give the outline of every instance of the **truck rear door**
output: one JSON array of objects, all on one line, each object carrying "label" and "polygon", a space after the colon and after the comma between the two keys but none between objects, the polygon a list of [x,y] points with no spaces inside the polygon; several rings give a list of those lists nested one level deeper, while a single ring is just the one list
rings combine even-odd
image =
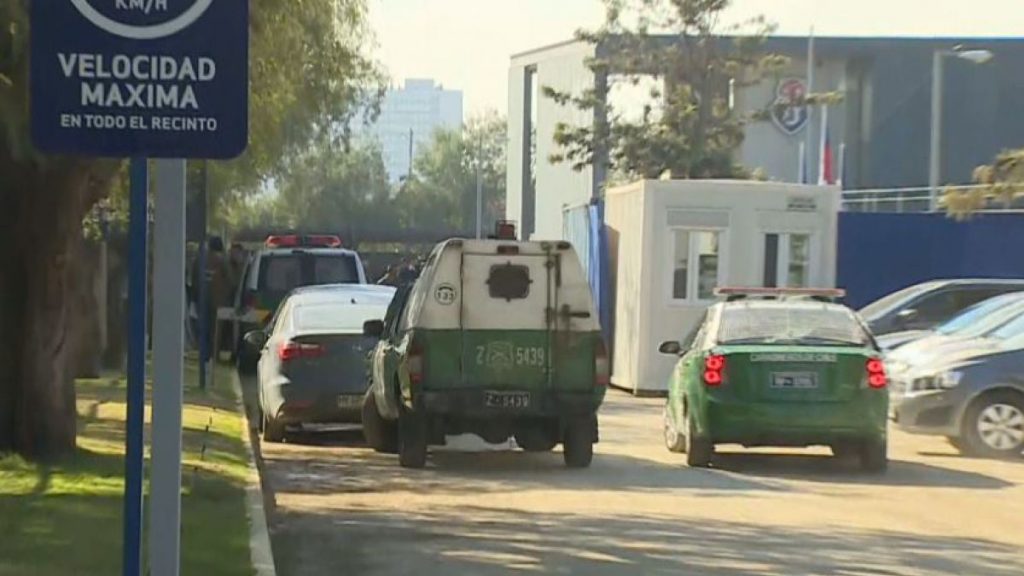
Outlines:
[{"label": "truck rear door", "polygon": [[554,318],[549,316],[549,310],[558,310],[555,280],[556,256],[548,254],[522,254],[516,244],[496,245],[491,253],[463,252],[461,270],[462,386],[481,387],[493,390],[530,390],[549,386],[552,358],[551,349]]}]

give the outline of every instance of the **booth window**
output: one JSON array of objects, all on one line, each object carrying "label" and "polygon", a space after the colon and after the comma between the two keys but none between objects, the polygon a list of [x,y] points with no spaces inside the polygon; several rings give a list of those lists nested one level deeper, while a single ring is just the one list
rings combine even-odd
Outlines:
[{"label": "booth window", "polygon": [[768,287],[780,287],[780,273],[784,275],[781,286],[795,288],[810,286],[811,254],[811,236],[807,234],[785,234],[771,233],[765,235],[764,254],[764,267],[763,286]]},{"label": "booth window", "polygon": [[672,299],[679,301],[691,301],[710,300],[714,298],[714,290],[718,284],[720,260],[720,232],[698,230],[676,229],[673,233]]}]

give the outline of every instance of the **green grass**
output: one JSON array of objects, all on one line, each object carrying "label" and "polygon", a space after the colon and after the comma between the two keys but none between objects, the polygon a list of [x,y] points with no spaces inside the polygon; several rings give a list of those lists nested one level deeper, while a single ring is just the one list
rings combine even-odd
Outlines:
[{"label": "green grass", "polygon": [[[12,456],[0,456],[0,576],[119,575],[121,555],[125,389],[123,381],[94,380],[77,383],[79,424],[78,449],[72,457],[47,465],[34,464]],[[237,411],[228,368],[218,367],[215,389],[204,394],[196,389],[196,363],[190,363],[186,376],[186,393],[182,511],[182,574],[207,574],[221,576],[249,576],[253,573],[249,555],[244,488],[249,473],[243,437],[243,419]]]}]

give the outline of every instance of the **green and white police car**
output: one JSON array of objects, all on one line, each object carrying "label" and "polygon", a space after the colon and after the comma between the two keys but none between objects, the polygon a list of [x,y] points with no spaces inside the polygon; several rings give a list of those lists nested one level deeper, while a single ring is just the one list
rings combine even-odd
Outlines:
[{"label": "green and white police car", "polygon": [[837,457],[856,456],[865,470],[882,471],[887,467],[887,422],[888,402],[887,377],[878,347],[862,320],[848,308],[830,300],[842,296],[842,291],[787,289],[719,289],[725,300],[709,307],[703,320],[681,341],[663,342],[660,351],[680,357],[670,378],[669,395],[664,418],[664,435],[667,448],[674,452],[685,452],[689,466],[708,466],[713,460],[716,444],[740,444],[744,446],[829,446]]},{"label": "green and white police car", "polygon": [[383,322],[367,322],[365,334],[381,338],[371,357],[370,387],[363,405],[364,432],[371,447],[383,452],[397,452],[403,467],[424,467],[429,445],[444,445],[447,436],[472,433],[493,444],[513,439],[526,451],[549,451],[561,442],[566,466],[583,468],[590,464],[598,434],[597,412],[604,399],[609,378],[607,354],[586,277],[573,247],[568,242],[523,242],[512,240],[452,240],[436,246],[416,283],[399,290]]}]

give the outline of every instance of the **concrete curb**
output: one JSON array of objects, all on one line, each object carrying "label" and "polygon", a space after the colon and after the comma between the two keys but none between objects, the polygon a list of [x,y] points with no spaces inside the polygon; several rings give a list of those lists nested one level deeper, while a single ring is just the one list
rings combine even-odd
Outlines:
[{"label": "concrete curb", "polygon": [[248,515],[250,522],[250,552],[251,560],[256,576],[276,576],[276,571],[270,538],[261,480],[255,454],[252,431],[240,381],[237,373],[233,373],[231,378],[233,389],[243,416],[243,427],[244,441],[248,457],[250,474],[246,488],[246,500]]}]

